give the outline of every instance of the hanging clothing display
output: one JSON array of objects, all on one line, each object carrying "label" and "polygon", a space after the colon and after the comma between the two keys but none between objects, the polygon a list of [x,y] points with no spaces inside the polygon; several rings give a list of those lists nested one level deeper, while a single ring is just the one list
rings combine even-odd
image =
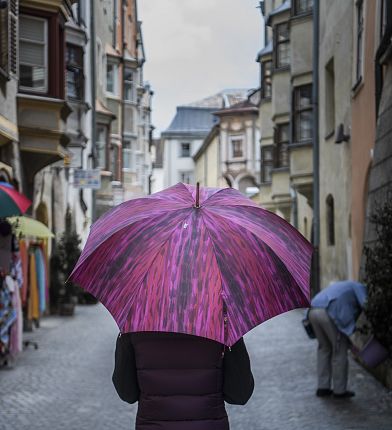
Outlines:
[{"label": "hanging clothing display", "polygon": [[37,285],[39,293],[39,309],[41,315],[45,311],[46,307],[46,271],[44,261],[43,249],[39,246],[35,248],[35,259],[37,279]]},{"label": "hanging clothing display", "polygon": [[16,314],[16,319],[11,327],[10,336],[10,340],[9,349],[11,356],[15,357],[19,353],[23,350],[23,318],[21,302],[20,295],[20,289],[17,280],[16,280],[9,276],[6,277],[6,282],[8,289],[12,294],[12,307]]},{"label": "hanging clothing display", "polygon": [[28,287],[28,248],[25,240],[20,240],[19,243],[19,251],[21,263],[23,281],[22,285],[21,294],[22,305],[26,304],[27,299]]},{"label": "hanging clothing display", "polygon": [[8,287],[6,280],[6,276],[3,272],[0,276],[0,340],[0,358],[3,358],[7,356],[9,352],[10,334],[10,328],[17,318],[17,314],[12,305],[12,294]]},{"label": "hanging clothing display", "polygon": [[29,252],[29,291],[27,309],[27,319],[32,320],[39,320],[40,315],[39,306],[39,294],[37,282],[36,262],[35,253],[33,249]]}]

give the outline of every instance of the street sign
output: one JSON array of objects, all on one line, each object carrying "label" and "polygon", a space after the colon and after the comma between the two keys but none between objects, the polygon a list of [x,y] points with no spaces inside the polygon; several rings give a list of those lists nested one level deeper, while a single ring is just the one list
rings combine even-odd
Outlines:
[{"label": "street sign", "polygon": [[100,170],[74,169],[74,177],[73,184],[75,188],[79,188],[100,189],[101,187],[101,181]]}]

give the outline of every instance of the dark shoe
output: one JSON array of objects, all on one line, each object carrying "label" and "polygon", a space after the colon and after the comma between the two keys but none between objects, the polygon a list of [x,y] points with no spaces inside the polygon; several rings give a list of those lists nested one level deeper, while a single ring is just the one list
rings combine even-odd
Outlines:
[{"label": "dark shoe", "polygon": [[351,391],[347,391],[343,393],[333,393],[333,397],[336,398],[342,399],[346,398],[350,398],[355,396],[355,393]]},{"label": "dark shoe", "polygon": [[326,397],[331,395],[332,394],[332,390],[328,389],[317,389],[316,394],[317,397]]}]

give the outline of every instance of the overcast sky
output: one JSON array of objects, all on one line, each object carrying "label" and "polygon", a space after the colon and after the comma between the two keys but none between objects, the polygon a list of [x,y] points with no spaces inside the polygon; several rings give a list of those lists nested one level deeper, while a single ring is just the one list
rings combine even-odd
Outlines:
[{"label": "overcast sky", "polygon": [[144,79],[150,81],[155,94],[153,101],[153,122],[159,133],[168,127],[175,113],[176,106],[189,103],[213,94],[225,88],[254,88],[258,86],[259,76],[258,65],[255,61],[257,53],[262,48],[262,22],[257,0],[138,0],[139,18],[143,23],[142,29],[147,60],[144,67]]}]

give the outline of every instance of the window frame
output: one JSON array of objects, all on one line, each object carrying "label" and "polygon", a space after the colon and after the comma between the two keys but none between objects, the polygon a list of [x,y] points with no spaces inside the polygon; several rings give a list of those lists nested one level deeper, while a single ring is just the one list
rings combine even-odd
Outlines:
[{"label": "window frame", "polygon": [[[273,60],[269,59],[265,61],[261,61],[261,98],[264,100],[270,100],[272,97],[272,78]],[[269,70],[266,68],[266,64],[269,64],[270,67]],[[268,95],[266,89],[269,88],[269,93]],[[270,73],[266,73],[267,70]]]},{"label": "window frame", "polygon": [[[83,47],[70,43],[66,43],[66,79],[67,97],[73,100],[84,101],[85,93],[85,88],[84,65],[84,52]],[[79,96],[75,97],[70,95],[68,91],[68,72],[75,72],[75,71],[79,74],[78,78],[75,83],[76,88],[78,83],[80,87],[79,90]],[[68,52],[69,48],[71,48],[79,50],[81,54],[81,64],[73,63],[69,63]]]},{"label": "window frame", "polygon": [[[135,73],[134,69],[133,69],[128,66],[124,66],[124,101],[127,102],[135,102],[135,81],[134,77]],[[127,95],[127,85],[129,86],[130,84],[131,97],[127,99],[126,93]],[[126,79],[126,71],[129,70],[132,76],[132,80]]]},{"label": "window frame", "polygon": [[[280,169],[281,168],[288,168],[290,164],[289,154],[290,134],[290,123],[282,123],[276,125],[274,135],[275,139],[274,164],[274,168]],[[287,126],[287,133],[286,131],[287,139],[285,140],[282,139],[282,129]],[[283,157],[285,156],[287,160],[286,163],[283,163]]]},{"label": "window frame", "polygon": [[[49,90],[49,77],[50,72],[49,67],[49,22],[48,18],[43,17],[39,16],[34,16],[23,13],[19,15],[19,23],[21,23],[23,17],[27,17],[29,19],[44,22],[44,42],[42,45],[44,48],[44,61],[45,79],[45,83],[44,88],[38,89],[31,87],[25,86],[21,84],[20,75],[21,74],[20,69],[21,65],[26,64],[21,61],[20,55],[19,58],[19,89],[25,92],[40,94],[48,94]],[[20,32],[18,37],[19,43],[19,52],[21,51],[20,46],[21,42],[34,43],[30,40],[20,38]],[[26,63],[27,66],[33,66],[31,65]]]},{"label": "window frame", "polygon": [[[302,114],[308,112],[312,113],[313,111],[312,86],[311,82],[310,84],[301,85],[293,88],[293,92],[292,103],[293,103],[292,110],[292,120],[293,124],[292,131],[292,143],[297,144],[306,144],[312,142],[313,134],[313,125],[312,118],[310,118],[310,128],[311,130],[310,137],[305,139],[297,139],[298,135],[298,130],[301,130],[300,125],[302,121],[300,119]],[[307,87],[310,88],[310,104],[303,107],[296,102],[299,98],[298,95],[302,89]]]},{"label": "window frame", "polygon": [[[239,134],[241,135],[234,135],[230,136],[230,158],[234,160],[243,160],[245,157],[245,139],[243,134]],[[234,142],[238,142],[236,141],[241,141],[241,155],[236,155],[236,153],[234,147]]]},{"label": "window frame", "polygon": [[[189,142],[180,142],[180,152],[179,157],[182,158],[190,158],[191,156],[191,143]],[[186,153],[184,151],[184,145],[188,145],[188,151],[186,156]]]},{"label": "window frame", "polygon": [[304,16],[312,14],[313,8],[314,5],[313,0],[305,0],[311,3],[311,6],[306,9],[305,11],[299,12],[299,4],[298,4],[300,0],[293,0],[292,3],[292,16],[296,16],[294,17],[300,16]]},{"label": "window frame", "polygon": [[[105,84],[105,91],[107,96],[112,97],[118,97],[119,95],[119,66],[117,62],[110,59],[110,57],[106,57],[106,63]],[[113,67],[113,92],[108,90],[108,69],[109,65]]]},{"label": "window frame", "polygon": [[[272,171],[274,167],[274,146],[275,145],[271,144],[269,145],[265,145],[261,146],[261,183],[268,184],[272,183]],[[270,150],[270,158],[268,159],[264,158],[267,151],[269,152]],[[270,167],[270,170],[268,172],[269,178],[267,178],[267,172],[266,167]]]},{"label": "window frame", "polygon": [[[273,51],[274,55],[274,70],[285,70],[290,68],[291,59],[290,44],[290,31],[289,22],[285,21],[277,24],[274,27],[274,47]],[[281,60],[280,56],[279,47],[281,45],[287,45],[288,49],[288,64],[281,64]],[[287,28],[287,37],[283,40],[279,40],[279,28],[284,26],[288,27]]]},{"label": "window frame", "polygon": [[[123,157],[123,170],[131,172],[135,172],[135,154],[134,145],[135,147],[133,140],[130,138],[124,138],[122,147]],[[128,165],[126,165],[125,161],[129,156],[129,161],[130,161]],[[129,142],[129,147],[128,145]]]}]

